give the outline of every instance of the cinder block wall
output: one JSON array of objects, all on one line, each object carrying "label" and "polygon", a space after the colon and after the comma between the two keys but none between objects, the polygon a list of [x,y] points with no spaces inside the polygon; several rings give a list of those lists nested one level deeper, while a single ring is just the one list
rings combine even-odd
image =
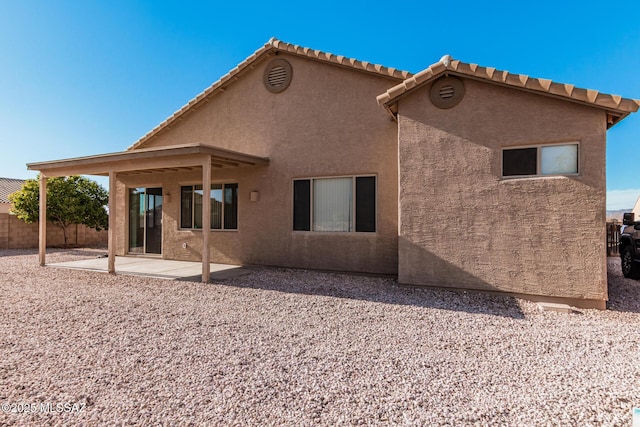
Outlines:
[{"label": "cinder block wall", "polygon": [[7,214],[0,213],[0,249],[9,249],[9,215]]},{"label": "cinder block wall", "polygon": [[[37,223],[32,224],[28,224],[17,218],[16,216],[4,213],[0,215],[0,249],[17,249],[38,248],[39,227]],[[68,228],[67,244],[71,246],[102,246],[106,245],[108,236],[107,231],[97,231],[82,225],[73,225]],[[64,243],[64,236],[61,228],[51,223],[47,223],[47,246],[62,246]]]}]

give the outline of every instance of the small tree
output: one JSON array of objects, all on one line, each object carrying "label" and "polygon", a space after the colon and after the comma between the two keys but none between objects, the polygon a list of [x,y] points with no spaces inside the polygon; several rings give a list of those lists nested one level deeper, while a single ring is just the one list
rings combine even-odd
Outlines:
[{"label": "small tree", "polygon": [[[99,231],[108,228],[108,215],[105,207],[108,203],[108,192],[96,182],[80,176],[50,178],[47,182],[47,220],[62,228],[64,239],[64,246],[67,247],[67,230],[70,225],[81,224]],[[26,180],[21,189],[8,196],[9,200],[13,205],[11,211],[20,219],[27,223],[39,222],[39,178]]]}]

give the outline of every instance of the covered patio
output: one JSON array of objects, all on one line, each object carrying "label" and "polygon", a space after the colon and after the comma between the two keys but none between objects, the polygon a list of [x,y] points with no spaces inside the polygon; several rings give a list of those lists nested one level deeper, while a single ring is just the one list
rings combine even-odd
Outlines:
[{"label": "covered patio", "polygon": [[[109,221],[107,271],[112,274],[120,272],[116,267],[116,226],[126,218],[116,218],[116,203],[118,198],[116,182],[119,176],[195,170],[201,169],[203,190],[202,201],[202,218],[209,218],[211,213],[210,187],[212,168],[234,168],[248,166],[265,166],[269,164],[269,158],[217,148],[199,143],[176,146],[142,149],[91,156],[32,163],[27,165],[29,170],[40,171],[39,212],[39,262],[42,266],[46,265],[46,187],[48,178],[75,175],[109,176]],[[211,268],[209,248],[211,226],[209,221],[202,221],[201,276],[203,283],[210,280]],[[122,262],[123,258],[118,256],[118,262]]]}]

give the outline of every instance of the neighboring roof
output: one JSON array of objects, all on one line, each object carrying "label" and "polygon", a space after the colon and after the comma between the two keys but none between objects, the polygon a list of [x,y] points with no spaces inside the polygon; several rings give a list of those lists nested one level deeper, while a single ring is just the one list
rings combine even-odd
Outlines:
[{"label": "neighboring roof", "polygon": [[191,169],[202,164],[203,155],[211,156],[212,166],[217,168],[262,165],[270,164],[268,158],[222,149],[199,143],[142,149],[82,157],[32,163],[27,164],[28,169],[42,171],[45,176],[56,176],[76,174],[103,175],[108,175],[110,170],[118,172],[153,172],[167,170]]},{"label": "neighboring roof", "polygon": [[8,196],[12,193],[21,189],[25,181],[25,180],[20,179],[4,178],[0,178],[0,203],[10,203]]},{"label": "neighboring roof", "polygon": [[406,79],[412,75],[408,72],[343,56],[299,46],[271,38],[268,42],[206,89],[128,148],[130,150],[139,148],[147,141],[159,133],[183,115],[198,108],[201,103],[214,94],[224,91],[227,85],[234,81],[241,72],[248,68],[252,68],[253,64],[268,55],[280,52],[284,52],[322,62],[345,67],[373,74],[394,78],[399,80]]},{"label": "neighboring roof", "polygon": [[600,93],[596,90],[577,88],[573,85],[554,82],[548,79],[534,78],[520,74],[515,74],[489,67],[483,67],[476,64],[462,62],[454,59],[448,55],[444,55],[437,63],[433,64],[426,69],[406,79],[377,97],[378,104],[385,106],[394,117],[396,112],[392,107],[401,97],[444,74],[455,75],[485,81],[545,95],[557,97],[603,109],[610,113],[608,120],[609,128],[632,112],[636,112],[640,104],[639,100],[630,99],[615,95]]}]

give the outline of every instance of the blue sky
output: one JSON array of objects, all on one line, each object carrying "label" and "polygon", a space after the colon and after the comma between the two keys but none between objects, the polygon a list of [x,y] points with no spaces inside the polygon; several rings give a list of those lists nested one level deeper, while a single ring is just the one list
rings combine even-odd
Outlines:
[{"label": "blue sky", "polygon": [[[314,2],[310,4],[279,2],[254,3],[166,1],[0,1],[0,177],[29,178],[35,175],[26,169],[25,163],[123,150],[252,53],[273,36],[285,41],[417,73],[447,53],[464,61],[571,84],[636,99],[640,98],[640,1],[623,1],[610,4],[592,1],[570,2],[417,2],[413,3],[373,2]],[[607,165],[608,209],[630,208],[640,193],[640,177],[637,172],[640,156],[640,114],[634,114],[608,132]]]}]

